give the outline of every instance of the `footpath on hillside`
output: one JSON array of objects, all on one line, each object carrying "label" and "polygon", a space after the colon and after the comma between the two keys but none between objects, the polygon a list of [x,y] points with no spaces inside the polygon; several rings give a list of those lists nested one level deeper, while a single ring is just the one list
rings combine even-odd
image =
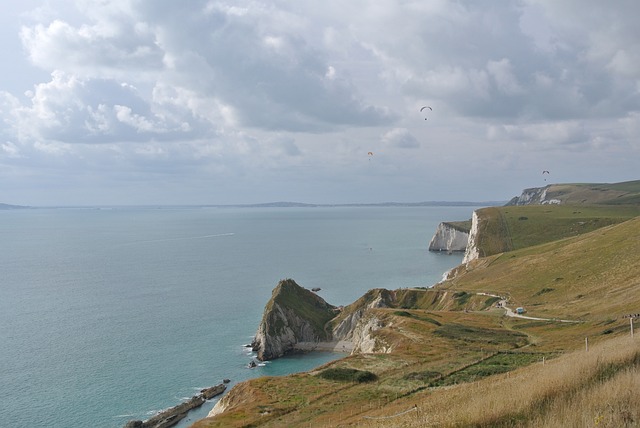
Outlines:
[{"label": "footpath on hillside", "polygon": [[511,317],[532,320],[547,321],[551,321],[567,323],[581,323],[582,321],[573,320],[569,320],[554,318],[546,318],[534,317],[517,313],[517,312],[507,306],[508,302],[507,299],[502,296],[497,295],[488,293],[479,292],[475,294],[480,295],[494,297],[502,299],[498,301],[497,306],[500,308],[505,309],[505,315]]}]

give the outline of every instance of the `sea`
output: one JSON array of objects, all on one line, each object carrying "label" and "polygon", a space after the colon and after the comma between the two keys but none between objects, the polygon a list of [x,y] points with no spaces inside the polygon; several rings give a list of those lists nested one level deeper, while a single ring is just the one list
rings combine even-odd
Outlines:
[{"label": "sea", "polygon": [[[180,404],[202,390],[230,379],[229,388],[242,381],[261,376],[279,376],[309,370],[345,355],[321,352],[283,358],[249,369],[247,365],[255,357],[245,345],[250,343],[258,327],[265,306],[280,279],[292,278],[304,288],[320,288],[319,295],[332,305],[348,305],[372,288],[430,287],[440,281],[444,273],[460,263],[463,255],[428,252],[429,242],[440,222],[471,219],[474,206],[340,206],[336,207],[97,207],[0,210],[0,425],[8,427],[122,427],[131,419],[147,419],[161,410]],[[216,402],[214,398],[177,425],[183,428],[206,416]]]}]

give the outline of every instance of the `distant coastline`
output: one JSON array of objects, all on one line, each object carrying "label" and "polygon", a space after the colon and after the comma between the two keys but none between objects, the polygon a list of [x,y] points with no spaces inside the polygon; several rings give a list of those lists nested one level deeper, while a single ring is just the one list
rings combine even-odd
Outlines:
[{"label": "distant coastline", "polygon": [[412,202],[396,202],[362,203],[322,204],[291,202],[275,202],[251,204],[204,204],[182,205],[73,205],[27,206],[13,205],[0,203],[0,210],[19,209],[36,209],[40,208],[47,209],[107,209],[130,208],[163,209],[192,208],[192,209],[203,208],[320,208],[324,207],[328,208],[351,207],[424,207],[445,206],[452,207],[481,206],[485,207],[492,206],[500,206],[505,205],[508,201],[434,201]]},{"label": "distant coastline", "polygon": [[291,202],[276,202],[256,204],[221,205],[203,205],[206,207],[254,207],[260,208],[265,207],[299,207],[303,208],[308,207],[397,207],[452,206],[496,206],[506,204],[508,201],[446,201],[425,201],[421,202],[391,202],[369,203],[355,203],[333,204],[315,204]]},{"label": "distant coastline", "polygon": [[7,210],[22,209],[26,209],[33,208],[28,206],[12,205],[8,204],[0,203],[0,210]]}]

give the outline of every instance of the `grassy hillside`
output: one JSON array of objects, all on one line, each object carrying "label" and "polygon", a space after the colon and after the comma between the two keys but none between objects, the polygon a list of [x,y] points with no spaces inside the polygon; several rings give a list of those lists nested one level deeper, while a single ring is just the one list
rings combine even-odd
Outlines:
[{"label": "grassy hillside", "polygon": [[[197,422],[194,427],[305,427],[312,426],[373,427],[476,426],[480,427],[541,426],[640,426],[640,338],[629,340],[629,321],[622,315],[640,312],[640,219],[637,206],[547,206],[493,207],[484,210],[487,249],[508,243],[508,252],[497,253],[457,268],[457,277],[432,289],[403,289],[384,292],[385,307],[370,310],[383,327],[372,334],[392,347],[392,353],[352,355],[309,372],[285,377],[262,378],[242,383],[231,391],[226,413]],[[507,297],[509,307],[524,306],[528,315],[545,319],[537,320],[512,318],[494,304],[501,299],[492,295]],[[585,352],[585,338],[589,338],[589,351]]]},{"label": "grassy hillside", "polygon": [[611,206],[604,205],[524,205],[520,206],[491,207],[478,210],[477,214],[479,219],[479,235],[478,244],[480,255],[484,257],[502,252],[520,249],[590,232],[609,225],[620,223],[634,217],[640,216],[640,205]]},{"label": "grassy hillside", "polygon": [[478,260],[472,270],[462,271],[456,278],[446,283],[445,288],[470,291],[489,291],[510,296],[514,305],[527,306],[532,314],[547,317],[572,317],[578,319],[600,320],[617,317],[626,312],[637,312],[640,307],[640,216],[620,224],[601,228],[587,234],[500,254]]},{"label": "grassy hillside", "polygon": [[469,233],[472,223],[470,218],[469,220],[463,221],[453,221],[445,222],[443,223],[454,229],[462,232]]},{"label": "grassy hillside", "polygon": [[624,337],[591,348],[588,353],[581,349],[551,360],[538,361],[527,367],[480,380],[473,384],[461,384],[448,388],[440,388],[421,391],[413,396],[400,398],[380,409],[344,422],[342,426],[383,427],[515,427],[634,427],[640,425],[640,397],[637,393],[640,383],[640,341]]},{"label": "grassy hillside", "polygon": [[559,200],[562,204],[579,205],[585,204],[588,205],[600,204],[613,205],[621,205],[640,204],[640,180],[617,183],[586,183],[564,184],[552,184],[545,187],[546,191],[546,200]]}]

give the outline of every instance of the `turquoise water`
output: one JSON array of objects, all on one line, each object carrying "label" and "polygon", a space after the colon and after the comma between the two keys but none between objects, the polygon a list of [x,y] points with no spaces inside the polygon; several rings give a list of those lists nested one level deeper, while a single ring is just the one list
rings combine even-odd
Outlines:
[{"label": "turquoise water", "polygon": [[[242,345],[251,341],[271,292],[280,279],[291,278],[306,288],[321,287],[320,295],[333,305],[349,304],[373,287],[393,288],[431,285],[439,281],[443,273],[461,262],[461,255],[433,254],[426,249],[439,221],[469,219],[474,207],[322,207],[316,208],[168,208],[44,209],[0,211],[0,420],[4,426],[81,427],[122,427],[129,419],[146,419],[160,409],[170,407],[227,377],[233,384],[252,377],[309,370],[340,355],[324,353],[278,360],[254,369],[245,368],[251,357]],[[215,400],[189,416],[193,420],[206,416]]]}]

